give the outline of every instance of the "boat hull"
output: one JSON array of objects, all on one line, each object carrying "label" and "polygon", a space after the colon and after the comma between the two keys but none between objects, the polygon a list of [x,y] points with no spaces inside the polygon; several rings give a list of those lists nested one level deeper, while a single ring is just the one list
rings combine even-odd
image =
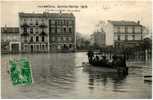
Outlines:
[{"label": "boat hull", "polygon": [[88,63],[83,63],[82,66],[83,64],[84,71],[95,71],[96,72],[109,73],[107,72],[112,73],[119,73],[128,74],[128,68],[127,67],[125,68],[118,68],[103,66],[94,66]]}]

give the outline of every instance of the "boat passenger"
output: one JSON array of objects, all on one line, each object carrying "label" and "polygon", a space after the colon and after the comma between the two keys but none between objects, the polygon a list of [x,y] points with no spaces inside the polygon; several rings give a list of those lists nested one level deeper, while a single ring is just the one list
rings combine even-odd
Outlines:
[{"label": "boat passenger", "polygon": [[117,64],[117,56],[115,55],[111,58],[113,58],[112,65],[113,66],[115,67]]},{"label": "boat passenger", "polygon": [[96,63],[99,63],[99,57],[97,55],[95,59]]},{"label": "boat passenger", "polygon": [[117,57],[116,64],[117,67],[122,67],[123,66],[122,62],[123,64],[122,59],[121,57]]},{"label": "boat passenger", "polygon": [[107,65],[108,61],[106,58],[106,56],[102,56],[102,58],[100,62],[102,65]]},{"label": "boat passenger", "polygon": [[89,63],[91,63],[93,59],[94,53],[92,51],[88,51],[88,55],[87,53],[88,57]]},{"label": "boat passenger", "polygon": [[99,57],[96,55],[95,57],[94,55],[93,62],[96,66],[97,64],[98,66],[99,61]]}]

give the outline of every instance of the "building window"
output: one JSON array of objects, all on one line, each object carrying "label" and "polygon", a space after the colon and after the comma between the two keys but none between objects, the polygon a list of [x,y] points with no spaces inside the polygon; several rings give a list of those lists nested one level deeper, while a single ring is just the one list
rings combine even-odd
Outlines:
[{"label": "building window", "polygon": [[70,20],[69,22],[69,26],[70,25],[74,22]]},{"label": "building window", "polygon": [[52,37],[52,41],[55,41],[55,37]]},{"label": "building window", "polygon": [[58,37],[58,42],[60,42],[61,41],[61,37]]},{"label": "building window", "polygon": [[61,25],[61,21],[59,19],[57,22],[57,25]]},{"label": "building window", "polygon": [[125,40],[128,40],[128,35],[125,35]]},{"label": "building window", "polygon": [[66,41],[69,41],[69,37],[66,37]]},{"label": "building window", "polygon": [[36,25],[38,25],[38,21],[36,19]]},{"label": "building window", "polygon": [[51,20],[51,24],[55,25],[53,24],[55,24],[55,20]]},{"label": "building window", "polygon": [[55,33],[55,28],[51,28],[51,33]]},{"label": "building window", "polygon": [[31,37],[30,40],[30,42],[33,42],[33,37]]},{"label": "building window", "polygon": [[42,50],[44,50],[44,45],[42,45]]},{"label": "building window", "polygon": [[66,32],[66,28],[64,26],[63,31]]},{"label": "building window", "polygon": [[64,25],[66,25],[67,24],[65,19],[64,21]]},{"label": "building window", "polygon": [[30,33],[33,33],[33,28],[30,28]]},{"label": "building window", "polygon": [[128,27],[126,25],[125,27],[125,31],[127,34],[128,30]]},{"label": "building window", "polygon": [[135,26],[135,33],[140,33],[141,31],[141,27],[137,26],[136,28]]},{"label": "building window", "polygon": [[127,33],[132,33],[133,31],[132,27],[128,27],[127,31],[129,32]]},{"label": "building window", "polygon": [[60,33],[61,31],[61,29],[59,28],[57,28],[57,33]]},{"label": "building window", "polygon": [[68,37],[68,40],[71,41],[72,41],[72,37]]},{"label": "building window", "polygon": [[117,28],[117,32],[120,33],[120,27],[118,26]]},{"label": "building window", "polygon": [[135,33],[134,28],[134,26],[132,26],[132,33]]},{"label": "building window", "polygon": [[69,48],[72,48],[72,44],[69,44]]},{"label": "building window", "polygon": [[118,40],[120,40],[120,35],[118,35]]},{"label": "building window", "polygon": [[132,35],[133,40],[135,40],[135,35]]},{"label": "building window", "polygon": [[42,37],[42,42],[46,41],[45,40],[45,37],[43,35]]},{"label": "building window", "polygon": [[121,33],[125,33],[125,27],[123,25],[121,28],[120,26],[120,31]]},{"label": "building window", "polygon": [[63,41],[66,41],[66,37],[63,37]]},{"label": "building window", "polygon": [[36,28],[35,31],[35,33],[38,33],[38,28]]},{"label": "building window", "polygon": [[63,21],[62,19],[61,24],[64,25],[64,20]]},{"label": "building window", "polygon": [[71,33],[72,32],[72,28],[69,28],[69,32]]},{"label": "building window", "polygon": [[56,25],[59,25],[59,21],[57,19],[56,21]]},{"label": "building window", "polygon": [[23,29],[24,33],[27,33],[27,28],[23,27],[25,28]]},{"label": "building window", "polygon": [[36,42],[40,41],[39,40],[39,37],[37,35],[36,37]]}]

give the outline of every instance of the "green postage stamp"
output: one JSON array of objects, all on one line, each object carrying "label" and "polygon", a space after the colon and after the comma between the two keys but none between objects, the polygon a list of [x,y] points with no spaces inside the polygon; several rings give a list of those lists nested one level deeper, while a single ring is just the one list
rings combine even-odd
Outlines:
[{"label": "green postage stamp", "polygon": [[15,59],[9,61],[10,69],[9,67],[10,72],[9,70],[11,79],[13,85],[20,85],[18,84],[23,85],[28,85],[32,84],[33,80],[32,76],[32,72],[30,64],[28,60],[28,59],[23,58],[19,60],[15,60]]}]

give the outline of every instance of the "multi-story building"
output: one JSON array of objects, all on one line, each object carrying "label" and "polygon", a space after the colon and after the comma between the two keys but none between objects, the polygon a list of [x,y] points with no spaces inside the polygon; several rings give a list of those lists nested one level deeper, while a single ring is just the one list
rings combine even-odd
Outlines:
[{"label": "multi-story building", "polygon": [[25,52],[46,52],[54,50],[60,50],[67,49],[74,50],[75,48],[75,17],[70,13],[49,13],[46,12],[42,13],[19,13],[20,27],[21,39],[22,47],[22,51]]},{"label": "multi-story building", "polygon": [[7,26],[1,28],[1,48],[2,52],[20,52],[21,48],[20,37],[19,32],[19,28],[17,27],[5,27]]},{"label": "multi-story building", "polygon": [[124,47],[122,46],[126,47],[124,46],[129,47],[139,45],[140,41],[141,42],[143,34],[143,30],[142,25],[141,26],[139,20],[138,22],[130,21],[111,21],[109,20],[105,28],[104,29],[106,33],[106,43],[110,45],[114,45],[116,47]]},{"label": "multi-story building", "polygon": [[101,31],[97,31],[95,32],[90,36],[91,38],[91,45],[94,45],[100,48],[105,46],[105,40],[106,42],[105,37],[105,32],[104,31],[100,32]]},{"label": "multi-story building", "polygon": [[19,13],[19,23],[21,40],[22,48],[21,46],[22,52],[45,52],[49,51],[49,39],[48,35],[49,37],[48,27],[47,16],[46,18],[43,14],[27,13]]},{"label": "multi-story building", "polygon": [[49,14],[48,23],[49,21],[49,39],[50,47],[51,51],[58,50],[75,50],[76,46],[75,31],[75,18],[73,14],[71,13],[61,13],[55,14],[56,13],[52,14]]}]

